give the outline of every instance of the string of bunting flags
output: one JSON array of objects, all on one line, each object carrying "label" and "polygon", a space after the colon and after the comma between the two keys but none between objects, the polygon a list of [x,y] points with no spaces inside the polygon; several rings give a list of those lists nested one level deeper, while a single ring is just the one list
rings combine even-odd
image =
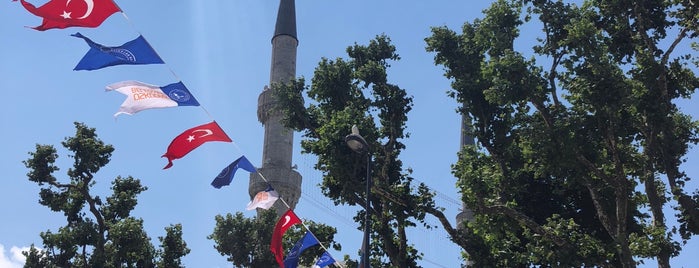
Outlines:
[{"label": "string of bunting flags", "polygon": [[[167,169],[173,166],[173,160],[182,158],[192,151],[205,143],[214,141],[232,143],[232,140],[197,100],[188,88],[180,81],[163,86],[159,86],[133,80],[119,82],[106,85],[106,91],[116,91],[127,97],[114,115],[115,118],[122,114],[132,115],[147,109],[176,107],[181,106],[199,106],[211,117],[211,122],[187,129],[173,139],[163,156],[169,163],[162,169]],[[288,209],[278,220],[273,231],[270,249],[280,267],[294,268],[298,266],[299,257],[305,249],[318,245],[325,249],[313,267],[320,268],[335,265],[343,267],[341,263],[337,262],[317,238],[279,195],[268,181],[247,158],[243,155],[224,168],[210,184],[217,189],[231,184],[238,168],[251,173],[258,173],[269,186],[257,194],[246,206],[246,210],[263,209],[270,209],[277,200],[281,200]],[[30,28],[40,31],[73,27],[97,28],[112,15],[119,12],[128,22],[128,18],[120,7],[112,0],[85,0],[83,5],[77,4],[69,5],[72,0],[50,0],[43,5],[38,7],[24,0],[19,0],[21,5],[29,12],[43,19],[41,25]],[[73,70],[91,71],[118,65],[166,64],[141,33],[134,39],[118,46],[107,46],[96,42],[78,32],[70,36],[82,39],[87,43],[89,49]],[[282,241],[283,236],[289,228],[300,223],[307,231],[284,256]]]}]

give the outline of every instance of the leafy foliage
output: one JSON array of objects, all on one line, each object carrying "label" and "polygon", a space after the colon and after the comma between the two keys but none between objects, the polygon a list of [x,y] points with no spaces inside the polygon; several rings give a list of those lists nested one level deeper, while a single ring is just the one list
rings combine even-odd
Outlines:
[{"label": "leafy foliage", "polygon": [[[215,249],[223,256],[228,256],[227,260],[237,267],[274,267],[278,265],[274,256],[270,252],[270,243],[275,225],[277,221],[277,215],[275,210],[261,210],[257,217],[247,218],[240,211],[233,215],[229,213],[224,216],[216,215],[216,226],[212,234],[207,237],[215,242]],[[322,245],[331,247],[337,250],[341,250],[341,245],[334,242],[334,235],[338,232],[335,228],[307,220],[302,221],[316,237]],[[283,237],[282,243],[285,249],[291,249],[296,242],[302,238],[307,230],[297,225],[290,228]],[[314,264],[315,259],[326,250],[318,246],[315,246],[303,251],[298,265],[309,267]]]},{"label": "leafy foliage", "polygon": [[[690,179],[679,168],[690,145],[697,142],[697,123],[678,109],[674,102],[677,98],[688,98],[699,86],[699,80],[689,65],[693,61],[691,55],[675,55],[681,42],[696,34],[699,17],[696,6],[690,1],[624,1],[590,0],[578,5],[561,1],[516,1],[498,0],[484,12],[485,17],[463,24],[460,35],[446,27],[435,27],[426,41],[428,51],[435,52],[435,63],[445,67],[445,76],[452,80],[452,89],[447,94],[463,105],[460,111],[471,123],[478,146],[464,148],[454,169],[465,205],[474,211],[474,218],[464,225],[467,243],[463,246],[478,267],[578,266],[635,267],[637,258],[656,258],[660,267],[669,267],[669,259],[680,253],[680,244],[699,232],[699,199],[685,192],[684,182]],[[538,18],[544,34],[533,48],[534,54],[531,59],[515,49],[520,27],[533,18]],[[668,226],[665,210],[675,208],[680,223],[679,230]],[[672,240],[678,232],[683,241]],[[669,200],[676,200],[678,205],[670,206]]]},{"label": "leafy foliage", "polygon": [[43,241],[43,249],[32,246],[29,251],[23,253],[27,258],[24,267],[180,267],[180,258],[190,252],[182,240],[181,225],[166,228],[167,234],[162,251],[156,251],[149,238],[143,229],[143,220],[135,218],[129,214],[137,204],[137,195],[146,190],[139,180],[131,177],[118,177],[112,181],[112,194],[104,200],[89,191],[96,184],[94,175],[103,167],[109,163],[114,148],[98,139],[95,129],[76,122],[76,136],[66,138],[61,144],[72,153],[73,167],[67,170],[68,182],[62,183],[53,174],[60,169],[54,165],[58,157],[57,149],[50,145],[36,145],[36,149],[24,163],[29,170],[27,178],[41,186],[39,203],[56,212],[62,212],[67,220],[67,224],[54,232],[49,230],[40,234]]},{"label": "leafy foliage", "polygon": [[[366,45],[356,44],[347,48],[348,59],[322,59],[316,68],[310,86],[305,86],[305,78],[300,78],[290,84],[273,84],[279,104],[277,108],[285,115],[283,121],[287,126],[303,133],[301,144],[303,152],[319,156],[315,168],[323,173],[323,180],[320,186],[324,194],[338,204],[365,207],[354,218],[363,228],[365,213],[370,212],[372,240],[370,244],[372,266],[417,267],[417,260],[422,256],[408,241],[406,229],[420,226],[431,228],[424,221],[427,214],[436,215],[448,230],[454,231],[440,209],[436,207],[433,199],[434,195],[425,184],[414,184],[409,170],[403,168],[399,155],[405,147],[401,140],[409,137],[405,125],[412,106],[412,99],[403,88],[388,82],[387,71],[391,62],[401,59],[387,36],[381,34]],[[369,159],[355,153],[349,149],[344,140],[353,125],[357,126],[369,146]],[[371,159],[371,187],[370,208],[365,205],[365,191],[367,167]],[[303,97],[304,93],[310,101],[307,105]]]}]

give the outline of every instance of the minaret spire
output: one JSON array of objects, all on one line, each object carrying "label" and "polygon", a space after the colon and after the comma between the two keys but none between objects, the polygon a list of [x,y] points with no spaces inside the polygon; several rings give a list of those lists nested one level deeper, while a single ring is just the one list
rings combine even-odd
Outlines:
[{"label": "minaret spire", "polygon": [[296,22],[295,9],[295,5],[294,0],[281,0],[274,32],[273,39],[280,35],[287,35],[297,39]]},{"label": "minaret spire", "polygon": [[[283,126],[281,122],[282,114],[274,109],[276,101],[272,92],[276,84],[289,82],[296,77],[296,58],[298,42],[296,30],[295,0],[280,0],[274,34],[272,38],[272,54],[270,76],[270,87],[265,86],[258,99],[258,119],[264,126],[264,138],[262,167],[258,169],[258,173],[250,174],[249,193],[252,199],[259,192],[267,189],[267,183],[258,174],[262,174],[272,187],[279,193],[281,198],[293,209],[300,198],[302,178],[300,174],[292,168],[293,140],[294,131]],[[279,216],[288,210],[283,202],[277,201],[274,206]]]}]

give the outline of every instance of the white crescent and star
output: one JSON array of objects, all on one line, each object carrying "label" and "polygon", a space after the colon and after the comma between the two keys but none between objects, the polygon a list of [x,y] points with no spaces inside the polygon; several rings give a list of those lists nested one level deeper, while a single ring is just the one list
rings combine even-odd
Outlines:
[{"label": "white crescent and star", "polygon": [[[92,0],[83,0],[85,3],[87,7],[85,14],[83,16],[76,18],[79,19],[84,19],[91,15],[92,12],[94,8],[94,1]],[[72,12],[63,11],[63,14],[60,16],[63,17],[65,19],[72,19],[71,16],[71,14]],[[69,4],[72,0],[67,0],[66,3],[66,8],[67,8]]]},{"label": "white crescent and star", "polygon": [[78,18],[79,19],[84,19],[88,17],[92,12],[94,7],[94,3],[93,0],[84,0],[87,6],[87,8],[86,12],[83,16]]},{"label": "white crescent and star", "polygon": [[291,218],[291,217],[287,215],[287,216],[284,217],[285,220],[282,226],[285,226],[290,222]]},{"label": "white crescent and star", "polygon": [[[192,135],[189,135],[187,139],[190,143],[191,142],[197,138],[200,138],[208,136],[213,135],[213,131],[209,129],[196,129],[191,132]],[[196,132],[205,132],[205,133],[201,135],[196,137],[193,134]]]}]

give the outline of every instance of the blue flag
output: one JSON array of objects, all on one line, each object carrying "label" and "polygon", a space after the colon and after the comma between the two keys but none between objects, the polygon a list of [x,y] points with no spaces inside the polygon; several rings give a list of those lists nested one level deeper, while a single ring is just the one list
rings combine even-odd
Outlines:
[{"label": "blue flag", "polygon": [[284,262],[284,268],[296,268],[298,265],[300,254],[306,249],[312,246],[319,244],[318,240],[308,231],[307,231],[302,239],[296,242],[294,246],[289,252]]},{"label": "blue flag", "polygon": [[241,157],[237,159],[221,171],[217,177],[212,181],[211,185],[218,189],[219,189],[223,186],[230,185],[235,174],[238,168],[241,168],[249,172],[257,172],[254,166],[249,162],[245,156],[241,156]]},{"label": "blue flag", "polygon": [[144,38],[140,35],[135,39],[117,47],[109,47],[96,43],[79,33],[72,34],[72,36],[84,39],[90,47],[90,49],[73,70],[95,70],[111,66],[120,65],[164,64],[164,62],[152,48]]},{"label": "blue flag", "polygon": [[332,257],[326,250],[317,261],[314,266],[311,267],[314,268],[320,268],[328,266],[336,262]]}]

